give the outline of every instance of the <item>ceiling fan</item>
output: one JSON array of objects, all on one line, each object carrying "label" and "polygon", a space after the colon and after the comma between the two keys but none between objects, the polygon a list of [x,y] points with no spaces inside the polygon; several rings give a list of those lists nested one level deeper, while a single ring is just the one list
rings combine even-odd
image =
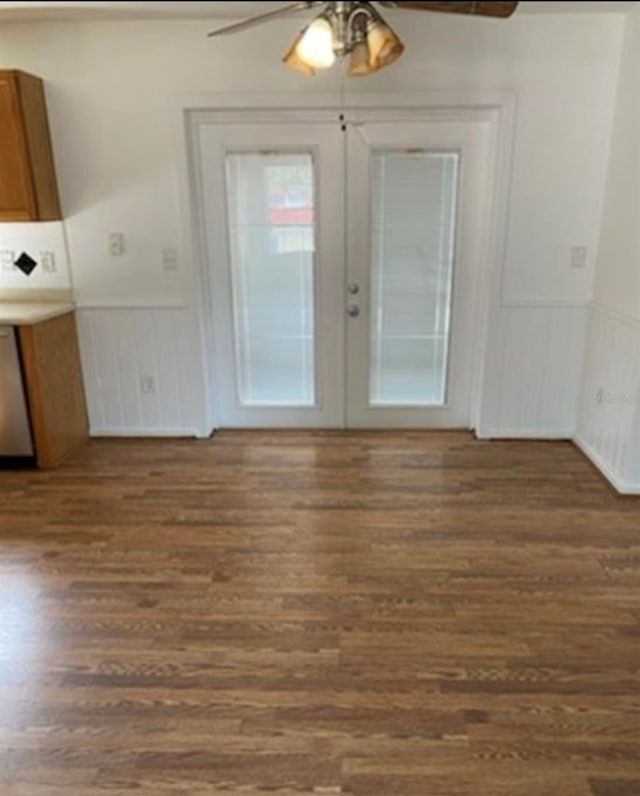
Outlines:
[{"label": "ceiling fan", "polygon": [[[211,32],[209,36],[232,34],[295,12],[323,6],[322,10],[300,33],[282,59],[286,65],[307,75],[314,75],[318,69],[329,68],[337,58],[349,56],[348,73],[353,76],[367,75],[395,61],[404,52],[404,45],[371,2],[360,0],[353,2],[344,1],[303,0]],[[389,8],[420,10],[504,18],[511,16],[519,2],[496,1],[492,2],[477,2],[462,0],[431,2],[379,0],[379,5]]]}]

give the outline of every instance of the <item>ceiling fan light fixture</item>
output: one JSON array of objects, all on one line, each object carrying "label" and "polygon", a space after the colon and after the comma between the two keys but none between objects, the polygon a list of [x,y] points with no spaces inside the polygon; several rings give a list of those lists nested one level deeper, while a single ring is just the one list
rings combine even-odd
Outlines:
[{"label": "ceiling fan light fixture", "polygon": [[325,15],[319,15],[300,34],[293,47],[296,57],[311,70],[322,69],[331,67],[335,60],[333,27]]},{"label": "ceiling fan light fixture", "polygon": [[[324,10],[299,35],[282,59],[286,65],[307,75],[316,75],[316,70],[331,67],[337,58],[349,57],[348,69],[349,75],[360,76],[372,73],[394,62],[405,50],[404,44],[379,14],[370,0],[298,0],[282,7],[209,32],[207,36],[214,37],[235,33],[298,11],[324,6]],[[493,0],[489,2],[468,2],[464,0],[449,0],[449,2],[397,0],[379,0],[379,4],[387,7],[506,18],[512,15],[518,5],[517,0]]]},{"label": "ceiling fan light fixture", "polygon": [[367,30],[367,41],[369,52],[371,71],[381,68],[390,64],[402,55],[405,48],[403,43],[395,33],[378,15],[371,18]]}]

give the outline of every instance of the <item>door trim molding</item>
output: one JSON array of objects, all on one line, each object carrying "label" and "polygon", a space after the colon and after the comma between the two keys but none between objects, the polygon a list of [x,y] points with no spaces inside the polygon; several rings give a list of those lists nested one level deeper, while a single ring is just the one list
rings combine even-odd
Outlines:
[{"label": "door trim molding", "polygon": [[298,110],[303,109],[316,110],[341,110],[359,108],[377,109],[394,108],[422,108],[426,110],[459,111],[463,112],[510,107],[515,110],[516,96],[514,92],[496,92],[354,92],[341,96],[338,92],[272,93],[245,93],[207,92],[174,94],[171,98],[172,107],[181,114],[199,110],[261,111]]},{"label": "door trim molding", "polygon": [[512,167],[514,151],[518,96],[512,92],[460,92],[351,93],[342,97],[338,92],[316,93],[206,93],[178,93],[169,99],[177,155],[177,174],[185,260],[192,264],[191,275],[187,277],[186,294],[198,321],[200,357],[206,387],[205,412],[200,428],[202,436],[208,436],[218,425],[210,350],[212,335],[209,301],[210,294],[205,270],[203,232],[198,209],[199,188],[194,145],[194,132],[199,111],[215,112],[221,124],[260,121],[270,117],[282,122],[289,118],[301,121],[324,119],[331,124],[331,113],[347,115],[349,123],[357,123],[361,111],[369,119],[379,111],[421,111],[432,119],[489,121],[492,128],[492,165],[491,208],[488,214],[486,256],[480,270],[476,308],[477,329],[472,385],[471,426],[480,431],[491,315],[500,307],[506,253]]}]

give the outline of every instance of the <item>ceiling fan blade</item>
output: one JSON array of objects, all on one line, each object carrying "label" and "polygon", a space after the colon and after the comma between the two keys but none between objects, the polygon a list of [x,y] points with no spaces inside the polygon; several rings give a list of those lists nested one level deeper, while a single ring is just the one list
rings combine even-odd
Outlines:
[{"label": "ceiling fan blade", "polygon": [[406,2],[398,0],[397,2],[384,3],[398,8],[433,11],[493,17],[509,17],[516,9],[518,2],[499,1],[477,2],[461,0],[427,2],[411,1]]},{"label": "ceiling fan blade", "polygon": [[283,7],[248,19],[210,32],[206,35],[210,37],[231,34],[256,26],[300,10],[308,9],[312,7],[323,3],[323,0],[304,0],[306,1],[293,3]]}]

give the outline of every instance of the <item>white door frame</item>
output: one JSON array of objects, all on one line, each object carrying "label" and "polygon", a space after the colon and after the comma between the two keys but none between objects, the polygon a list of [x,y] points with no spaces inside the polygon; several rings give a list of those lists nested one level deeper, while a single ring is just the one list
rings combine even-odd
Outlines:
[{"label": "white door frame", "polygon": [[[360,318],[348,323],[348,427],[353,428],[469,428],[471,424],[471,403],[475,357],[475,324],[478,270],[475,263],[485,255],[486,243],[487,211],[485,197],[491,166],[489,122],[436,120],[414,110],[407,113],[396,108],[383,123],[366,118],[352,127],[348,140],[347,168],[354,177],[356,197],[370,181],[369,160],[375,148],[401,151],[405,148],[454,152],[460,155],[455,230],[455,263],[453,269],[452,321],[448,337],[449,348],[446,368],[447,386],[445,402],[441,405],[375,405],[370,402],[369,383],[371,360],[371,235],[369,202],[351,201],[347,203],[348,222],[347,227],[349,282],[358,283],[363,298],[352,300],[360,309]],[[346,186],[348,192],[352,189],[351,178]]]},{"label": "white door frame", "polygon": [[[343,134],[333,115],[328,113],[323,123],[314,123],[293,121],[227,125],[217,124],[217,118],[205,113],[197,127],[200,134],[201,171],[207,175],[201,198],[206,215],[203,221],[207,238],[208,267],[215,289],[211,296],[215,348],[213,368],[219,386],[221,413],[228,428],[342,428],[344,423],[344,352],[345,318],[342,309],[345,242],[344,237],[344,220],[345,216],[343,183],[344,159]],[[244,404],[240,397],[237,377],[241,366],[235,348],[237,320],[232,304],[233,286],[229,232],[230,210],[229,187],[225,172],[225,158],[231,153],[254,153],[260,150],[285,154],[302,153],[310,157],[313,174],[315,215],[313,225],[316,244],[311,259],[313,294],[314,403],[310,405],[273,406]]]},{"label": "white door frame", "polygon": [[479,266],[476,312],[477,333],[472,384],[471,426],[476,429],[479,425],[485,375],[490,313],[499,309],[499,298],[504,266],[509,199],[516,121],[516,95],[504,92],[456,93],[399,93],[395,94],[355,93],[343,96],[333,92],[322,94],[180,94],[171,99],[176,150],[179,154],[178,172],[181,216],[185,232],[183,244],[185,255],[184,261],[193,265],[185,277],[188,281],[185,292],[198,319],[200,356],[207,392],[205,403],[206,408],[199,435],[205,437],[218,427],[212,355],[214,350],[210,309],[210,288],[205,254],[206,250],[199,200],[201,188],[194,135],[194,125],[200,112],[214,113],[219,123],[257,122],[270,120],[285,121],[289,119],[316,121],[328,111],[334,111],[337,118],[342,114],[352,123],[357,123],[364,114],[369,121],[379,113],[381,122],[393,110],[415,110],[434,119],[457,121],[487,121],[491,127],[491,186],[485,251]]}]

